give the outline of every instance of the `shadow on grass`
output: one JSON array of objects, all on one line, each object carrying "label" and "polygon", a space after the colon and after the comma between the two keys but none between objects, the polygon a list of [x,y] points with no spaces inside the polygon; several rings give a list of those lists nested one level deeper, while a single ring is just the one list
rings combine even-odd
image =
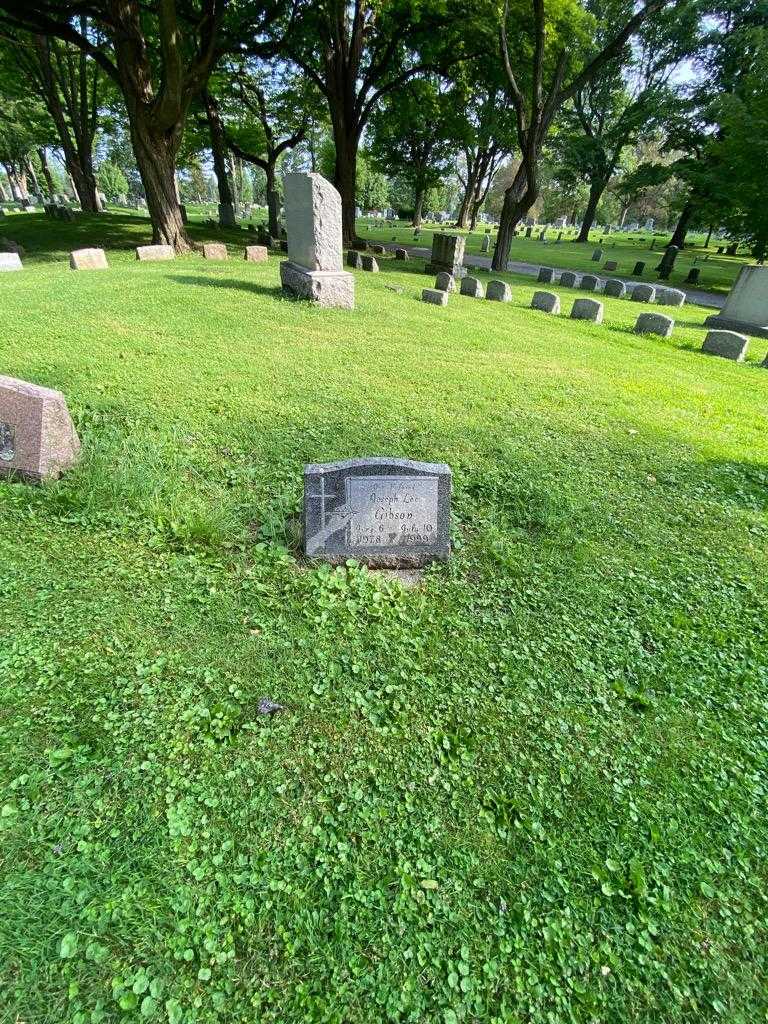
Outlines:
[{"label": "shadow on grass", "polygon": [[269,286],[253,282],[233,280],[225,280],[207,277],[200,275],[172,275],[167,279],[182,284],[193,285],[231,290],[236,290],[265,295],[275,298],[284,296],[280,286]]}]

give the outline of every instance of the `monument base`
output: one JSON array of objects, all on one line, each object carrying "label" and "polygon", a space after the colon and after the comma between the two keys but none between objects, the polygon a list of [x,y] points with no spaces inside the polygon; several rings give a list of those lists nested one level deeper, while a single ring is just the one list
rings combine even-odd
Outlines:
[{"label": "monument base", "polygon": [[425,267],[425,274],[437,274],[443,272],[449,273],[457,280],[464,278],[468,271],[461,265],[457,266],[448,264],[443,264],[434,262],[430,262]]},{"label": "monument base", "polygon": [[354,275],[344,271],[311,271],[291,261],[285,261],[280,264],[280,276],[283,289],[289,294],[295,297],[312,301],[323,307],[354,309]]},{"label": "monument base", "polygon": [[705,326],[726,330],[736,331],[736,332],[762,338],[768,338],[768,325],[764,326],[740,320],[727,317],[722,314],[716,314],[708,317],[705,321]]}]

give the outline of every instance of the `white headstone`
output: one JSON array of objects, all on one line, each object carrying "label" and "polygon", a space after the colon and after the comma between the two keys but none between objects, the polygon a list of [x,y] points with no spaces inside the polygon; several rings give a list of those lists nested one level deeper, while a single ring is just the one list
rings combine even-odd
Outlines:
[{"label": "white headstone", "polygon": [[735,284],[728,295],[722,312],[707,318],[705,325],[736,331],[761,337],[768,337],[768,266],[744,266],[741,270]]}]

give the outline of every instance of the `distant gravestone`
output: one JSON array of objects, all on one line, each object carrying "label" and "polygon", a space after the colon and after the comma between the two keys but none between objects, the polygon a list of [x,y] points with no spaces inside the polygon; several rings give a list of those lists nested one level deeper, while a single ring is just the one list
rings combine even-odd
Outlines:
[{"label": "distant gravestone", "polygon": [[672,333],[674,326],[674,320],[670,317],[661,314],[648,312],[639,314],[634,329],[635,333],[642,334],[654,334],[663,337],[669,337]]},{"label": "distant gravestone", "polygon": [[606,281],[604,288],[604,295],[611,297],[624,297],[626,293],[626,286],[623,281],[616,279],[610,279]]},{"label": "distant gravestone", "polygon": [[447,292],[451,292],[455,291],[456,285],[454,276],[448,272],[441,272],[436,275],[435,289]]},{"label": "distant gravestone", "polygon": [[462,279],[460,289],[460,294],[463,295],[476,298],[484,298],[484,292],[483,286],[480,280],[470,276],[468,276]]},{"label": "distant gravestone", "polygon": [[396,248],[395,251],[395,260],[400,261],[406,261],[409,259],[409,255],[406,249],[402,248]]},{"label": "distant gravestone", "polygon": [[634,267],[633,272],[633,276],[642,276],[646,265],[644,261],[637,261]]},{"label": "distant gravestone", "polygon": [[654,302],[656,297],[656,290],[654,286],[647,284],[638,284],[633,289],[630,297],[632,301],[639,302]]},{"label": "distant gravestone", "polygon": [[739,362],[745,359],[749,343],[748,337],[733,331],[725,330],[714,330],[707,333],[702,348],[703,352]]},{"label": "distant gravestone", "polygon": [[76,461],[81,446],[62,393],[10,377],[0,376],[0,475],[5,476],[16,473],[26,480],[34,482],[56,478]]},{"label": "distant gravestone", "polygon": [[595,275],[583,275],[579,286],[580,290],[589,291],[594,291],[597,287],[598,279]]},{"label": "distant gravestone", "polygon": [[600,262],[603,257],[603,250],[599,248],[592,253],[591,261],[596,262]]},{"label": "distant gravestone", "polygon": [[268,261],[268,250],[266,246],[262,245],[249,245],[245,247],[244,256],[245,261],[250,262],[264,262]]},{"label": "distant gravestone", "polygon": [[699,284],[699,279],[701,268],[699,267],[691,267],[686,278],[685,279],[685,283],[695,285]]},{"label": "distant gravestone", "polygon": [[18,253],[10,253],[0,252],[0,272],[5,272],[18,271],[23,269],[21,259]]},{"label": "distant gravestone", "polygon": [[448,306],[449,291],[435,288],[426,288],[422,290],[422,301],[432,304],[443,306]]},{"label": "distant gravestone", "polygon": [[378,255],[384,255],[387,251],[384,245],[380,244],[375,244],[371,247],[373,252]]},{"label": "distant gravestone", "polygon": [[486,293],[486,299],[492,301],[509,302],[512,298],[512,293],[510,285],[506,282],[499,280],[492,280],[488,282]]},{"label": "distant gravestone", "polygon": [[677,289],[657,286],[656,291],[656,303],[658,304],[679,307],[683,306],[686,300],[686,294],[684,291]]},{"label": "distant gravestone", "polygon": [[736,281],[726,299],[725,305],[720,313],[707,318],[705,325],[762,337],[768,337],[768,266],[743,266]]},{"label": "distant gravestone", "polygon": [[236,227],[237,223],[233,204],[229,203],[218,203],[218,222],[221,227]]},{"label": "distant gravestone", "polygon": [[552,268],[542,266],[539,269],[537,281],[540,283],[551,283],[554,279],[555,270]]},{"label": "distant gravestone", "polygon": [[604,265],[603,269],[608,272],[615,272],[617,269],[617,261],[612,260],[608,260]]},{"label": "distant gravestone", "polygon": [[172,260],[176,257],[173,247],[168,245],[150,245],[148,246],[140,246],[136,248],[136,257],[138,261],[161,261]]},{"label": "distant gravestone", "polygon": [[559,314],[560,310],[560,299],[556,294],[545,291],[536,291],[533,296],[531,302],[531,308],[548,313]]},{"label": "distant gravestone", "polygon": [[490,241],[491,243],[490,235],[486,234],[483,238],[482,242],[481,251],[483,254],[487,254],[490,250]]},{"label": "distant gravestone", "polygon": [[362,269],[365,271],[377,273],[379,272],[379,266],[377,261],[373,255],[362,255],[361,258]]},{"label": "distant gravestone", "polygon": [[213,243],[204,243],[202,247],[203,258],[207,260],[228,260],[227,246],[223,243]]},{"label": "distant gravestone", "polygon": [[285,292],[298,298],[305,298],[323,307],[354,308],[354,276],[343,269],[342,253],[341,199],[337,190],[319,174],[295,172],[286,175],[284,180],[285,198],[285,214],[287,226],[289,259],[280,264],[281,281]]},{"label": "distant gravestone", "polygon": [[525,237],[530,239],[532,235],[532,230],[533,230],[532,226],[528,226],[526,229],[525,233]]},{"label": "distant gravestone", "polygon": [[431,259],[425,268],[425,273],[435,273],[446,272],[455,277],[463,277],[463,262],[465,246],[465,240],[464,236],[436,233],[433,235]]},{"label": "distant gravestone", "polygon": [[105,253],[103,249],[93,248],[88,248],[70,252],[70,268],[77,271],[86,270],[95,270],[108,269],[108,265]]},{"label": "distant gravestone", "polygon": [[451,496],[451,469],[446,465],[376,457],[325,464],[311,464],[304,467],[304,549],[307,557],[344,565],[350,558],[374,568],[418,568],[435,561],[447,560],[450,555]]},{"label": "distant gravestone", "polygon": [[570,318],[586,320],[602,324],[604,311],[602,303],[596,300],[583,298],[575,300],[571,309]]},{"label": "distant gravestone", "polygon": [[567,287],[572,288],[576,286],[577,276],[574,272],[568,271],[564,271],[561,275],[559,284],[563,287]]},{"label": "distant gravestone", "polygon": [[353,269],[362,269],[362,257],[360,252],[354,249],[347,251],[346,264]]}]

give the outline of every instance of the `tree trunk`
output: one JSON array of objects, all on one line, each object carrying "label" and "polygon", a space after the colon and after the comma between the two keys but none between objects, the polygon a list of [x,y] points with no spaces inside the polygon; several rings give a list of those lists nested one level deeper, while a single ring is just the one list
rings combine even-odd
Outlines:
[{"label": "tree trunk", "polygon": [[76,157],[71,163],[67,156],[64,161],[80,202],[81,208],[84,212],[101,213],[103,209],[98,193],[97,183],[92,168],[87,172]]},{"label": "tree trunk", "polygon": [[342,232],[343,244],[351,246],[356,238],[356,174],[359,137],[355,132],[349,132],[341,118],[333,118],[333,131],[336,155],[335,162],[334,184],[341,196],[342,210]]},{"label": "tree trunk", "polygon": [[276,187],[276,159],[268,162],[267,166],[265,170],[266,178],[268,218],[268,225],[269,233],[273,238],[278,238],[280,233],[279,216],[279,209],[280,203],[279,194]]},{"label": "tree trunk", "polygon": [[709,247],[714,228],[711,224],[709,227],[707,236],[704,247],[706,249]]},{"label": "tree trunk", "polygon": [[191,248],[184,226],[175,186],[175,167],[176,143],[165,134],[155,134],[137,118],[131,121],[131,136],[134,153],[144,189],[149,214],[153,228],[153,243],[173,246],[177,253],[188,252]]},{"label": "tree trunk", "polygon": [[416,228],[420,228],[422,221],[424,199],[425,197],[425,190],[422,188],[417,190],[415,197],[414,210],[412,221],[412,227]]},{"label": "tree trunk", "polygon": [[36,196],[41,196],[42,194],[35,169],[31,159],[27,158],[25,161],[26,171],[32,181],[33,187],[33,194]]},{"label": "tree trunk", "polygon": [[499,271],[505,270],[509,256],[512,240],[517,225],[533,204],[535,200],[535,194],[527,203],[528,187],[525,166],[522,162],[512,183],[505,192],[504,202],[500,219],[497,241],[492,260],[492,269]]},{"label": "tree trunk", "polygon": [[677,224],[670,240],[667,245],[675,245],[681,250],[684,248],[686,235],[688,230],[690,220],[694,211],[693,203],[689,201],[685,205],[682,210]]},{"label": "tree trunk", "polygon": [[55,193],[55,188],[48,161],[46,151],[44,147],[38,147],[38,153],[41,164],[42,173],[45,180],[48,191],[49,198],[52,199]]},{"label": "tree trunk", "polygon": [[206,111],[210,137],[214,171],[217,181],[219,200],[219,222],[221,226],[231,227],[236,225],[235,215],[234,200],[230,184],[227,163],[227,148],[224,130],[216,102],[206,90],[202,96]]},{"label": "tree trunk", "polygon": [[595,178],[590,181],[590,187],[589,198],[582,222],[581,228],[576,241],[581,243],[589,241],[589,232],[594,222],[598,204],[605,188],[605,184],[599,179]]}]

